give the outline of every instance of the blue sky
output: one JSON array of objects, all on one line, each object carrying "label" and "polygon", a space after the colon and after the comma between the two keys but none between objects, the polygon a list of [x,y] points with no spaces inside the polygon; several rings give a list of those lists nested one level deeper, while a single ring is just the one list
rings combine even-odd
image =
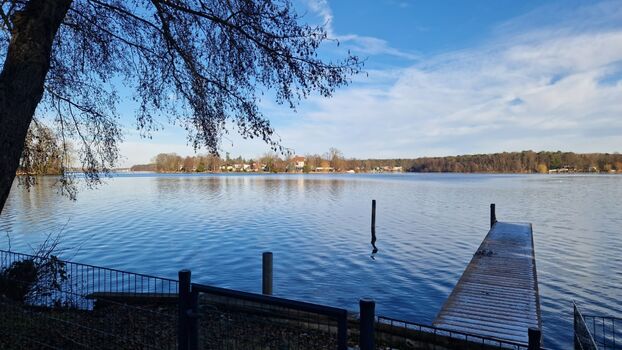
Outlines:
[{"label": "blue sky", "polygon": [[[528,150],[559,150],[581,152],[622,152],[622,2],[496,0],[492,1],[338,0],[296,0],[294,4],[306,21],[314,24],[325,23],[330,37],[340,40],[339,48],[331,41],[321,49],[326,58],[337,57],[348,49],[366,59],[365,74],[355,77],[352,84],[338,91],[332,99],[312,97],[300,104],[296,112],[267,101],[261,106],[285,145],[298,154],[323,153],[330,147],[338,147],[346,156],[359,158],[378,157],[384,158],[430,156]],[[184,130],[167,124],[149,140],[139,138],[133,130],[132,112],[121,118],[128,131],[122,150],[124,158],[120,165],[144,163],[160,152],[176,152],[182,155],[191,155],[195,152],[187,146]],[[233,133],[222,144],[223,152],[255,158],[268,151],[268,147],[259,141],[244,141]]]}]

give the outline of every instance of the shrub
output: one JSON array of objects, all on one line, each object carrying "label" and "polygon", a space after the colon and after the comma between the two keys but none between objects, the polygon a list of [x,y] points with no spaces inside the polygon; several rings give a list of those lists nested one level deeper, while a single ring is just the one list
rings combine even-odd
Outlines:
[{"label": "shrub", "polygon": [[52,254],[49,258],[34,257],[14,262],[10,265],[0,270],[0,294],[11,300],[21,303],[31,302],[32,303],[38,303],[45,298],[53,297],[46,300],[52,302],[55,307],[64,304],[60,296],[53,294],[56,292],[61,292],[63,284],[68,278],[64,262],[60,260]]},{"label": "shrub", "polygon": [[37,281],[38,277],[37,268],[32,258],[20,261],[16,261],[7,267],[0,271],[0,295],[3,295],[11,300],[23,303],[26,301],[26,297]]}]

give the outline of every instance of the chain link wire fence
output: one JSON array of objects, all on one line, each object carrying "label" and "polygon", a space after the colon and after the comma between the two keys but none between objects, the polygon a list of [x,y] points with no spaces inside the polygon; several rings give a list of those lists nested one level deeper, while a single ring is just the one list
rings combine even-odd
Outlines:
[{"label": "chain link wire fence", "polygon": [[191,289],[198,294],[198,344],[197,349],[260,349],[323,350],[346,349],[347,315],[346,310],[263,295],[193,284]]}]

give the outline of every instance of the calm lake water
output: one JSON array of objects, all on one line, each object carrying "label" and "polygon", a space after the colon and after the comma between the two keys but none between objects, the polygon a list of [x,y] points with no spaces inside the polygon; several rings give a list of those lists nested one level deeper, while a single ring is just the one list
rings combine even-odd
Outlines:
[{"label": "calm lake water", "polygon": [[[268,250],[274,252],[275,295],[355,309],[361,296],[376,299],[378,314],[426,323],[433,320],[489,228],[489,203],[497,203],[497,219],[504,221],[525,221],[533,223],[545,342],[549,348],[570,348],[572,340],[572,299],[590,313],[622,315],[622,176],[556,175],[474,175],[452,174],[354,175],[150,175],[119,175],[98,189],[81,191],[76,202],[60,197],[51,185],[54,179],[45,179],[29,192],[15,186],[0,219],[0,231],[10,233],[13,251],[28,252],[49,233],[63,230],[62,246],[73,247],[64,257],[74,261],[175,278],[178,270],[190,267],[195,281],[254,292],[261,291],[261,252]],[[372,198],[377,200],[377,253],[372,260],[370,241],[370,211]],[[3,233],[0,247],[6,249],[8,245]]]}]

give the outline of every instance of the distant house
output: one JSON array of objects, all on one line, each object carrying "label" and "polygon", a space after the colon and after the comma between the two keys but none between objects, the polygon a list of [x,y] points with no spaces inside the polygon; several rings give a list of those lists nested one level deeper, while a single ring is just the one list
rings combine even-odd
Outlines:
[{"label": "distant house", "polygon": [[305,165],[305,158],[301,156],[294,156],[291,161],[294,166],[295,171],[300,172],[302,172]]},{"label": "distant house", "polygon": [[251,165],[251,171],[255,172],[262,171],[264,170],[265,165],[260,163],[254,162]]}]

